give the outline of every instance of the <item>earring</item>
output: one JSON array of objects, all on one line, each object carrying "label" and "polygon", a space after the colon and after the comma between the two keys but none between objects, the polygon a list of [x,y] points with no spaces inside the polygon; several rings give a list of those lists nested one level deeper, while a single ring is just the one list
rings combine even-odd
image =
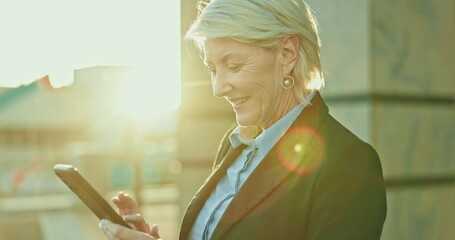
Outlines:
[{"label": "earring", "polygon": [[281,86],[285,89],[287,90],[292,88],[294,86],[295,82],[294,78],[292,76],[288,75],[284,76],[281,80]]}]

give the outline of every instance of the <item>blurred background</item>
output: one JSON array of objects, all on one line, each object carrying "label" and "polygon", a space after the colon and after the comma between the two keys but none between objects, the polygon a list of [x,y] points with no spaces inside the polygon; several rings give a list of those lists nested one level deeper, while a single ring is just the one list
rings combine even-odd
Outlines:
[{"label": "blurred background", "polygon": [[[138,198],[143,215],[152,223],[159,223],[161,235],[166,239],[177,239],[182,214],[193,195],[208,176],[221,136],[235,121],[230,105],[212,96],[209,77],[197,50],[182,37],[196,15],[196,0],[169,0],[165,1],[137,0],[124,1],[86,0],[65,2],[50,0],[32,1],[0,1],[0,28],[3,32],[0,46],[0,239],[33,239],[42,240],[103,239],[97,219],[53,173],[52,166],[57,163],[73,163],[108,201],[120,189]],[[378,151],[382,162],[387,188],[388,212],[382,239],[451,239],[455,234],[455,106],[455,4],[453,0],[308,0],[318,19],[321,31],[323,68],[326,74],[326,86],[322,93],[328,104],[332,115]]]}]

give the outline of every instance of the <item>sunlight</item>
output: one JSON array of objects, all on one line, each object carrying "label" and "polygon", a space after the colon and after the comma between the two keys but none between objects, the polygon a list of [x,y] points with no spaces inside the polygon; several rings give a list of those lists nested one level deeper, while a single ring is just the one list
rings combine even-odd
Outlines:
[{"label": "sunlight", "polygon": [[131,45],[130,49],[123,54],[129,55],[129,51],[140,53],[135,56],[132,64],[133,68],[126,74],[124,81],[122,81],[119,92],[118,103],[120,111],[134,118],[145,119],[153,117],[166,111],[178,108],[180,104],[180,29],[180,9],[178,0],[160,2],[160,8],[152,8],[148,10],[147,16],[154,16],[141,27],[148,37],[143,39],[134,39],[140,45]]},{"label": "sunlight", "polygon": [[176,86],[180,78],[180,0],[159,1],[139,0],[122,1],[94,0],[63,1],[55,0],[32,1],[19,0],[15,1],[0,1],[0,29],[2,29],[2,44],[0,44],[0,87],[17,87],[28,84],[49,74],[52,87],[60,87],[72,84],[74,76],[74,70],[97,66],[129,66],[149,69],[154,72],[153,81],[158,81],[156,88],[160,87],[164,79],[173,84],[164,87]]},{"label": "sunlight", "polygon": [[176,70],[179,66],[163,64],[162,69],[160,70],[140,68],[131,69],[125,76],[125,79],[120,83],[117,101],[117,104],[120,112],[136,119],[148,119],[169,110],[177,109],[180,104],[180,86],[179,81],[181,72]]}]

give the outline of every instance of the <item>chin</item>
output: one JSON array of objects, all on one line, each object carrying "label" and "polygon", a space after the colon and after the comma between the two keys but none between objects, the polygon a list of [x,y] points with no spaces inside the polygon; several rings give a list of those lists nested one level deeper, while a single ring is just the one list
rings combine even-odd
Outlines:
[{"label": "chin", "polygon": [[246,127],[249,126],[259,126],[258,120],[255,118],[254,118],[243,116],[236,115],[236,120],[238,124],[238,125]]}]

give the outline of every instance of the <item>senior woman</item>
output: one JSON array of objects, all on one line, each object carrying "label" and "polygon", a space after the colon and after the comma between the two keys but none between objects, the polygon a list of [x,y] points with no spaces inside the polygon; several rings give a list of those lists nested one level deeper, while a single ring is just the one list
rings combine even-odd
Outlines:
[{"label": "senior woman", "polygon": [[[187,33],[187,38],[193,40],[200,49],[211,76],[214,96],[227,99],[235,112],[238,126],[229,130],[222,141],[214,163],[213,172],[191,201],[185,213],[180,232],[180,239],[302,239],[313,240],[336,239],[379,239],[386,214],[385,191],[380,161],[375,150],[344,127],[331,116],[319,92],[323,85],[323,77],[319,55],[320,46],[316,23],[311,11],[303,0],[213,0],[200,2],[198,17]],[[159,239],[157,227],[150,228],[138,214],[138,207],[133,198],[121,193],[113,199],[120,211],[136,230],[130,230],[104,220],[99,223],[109,239]]]}]

